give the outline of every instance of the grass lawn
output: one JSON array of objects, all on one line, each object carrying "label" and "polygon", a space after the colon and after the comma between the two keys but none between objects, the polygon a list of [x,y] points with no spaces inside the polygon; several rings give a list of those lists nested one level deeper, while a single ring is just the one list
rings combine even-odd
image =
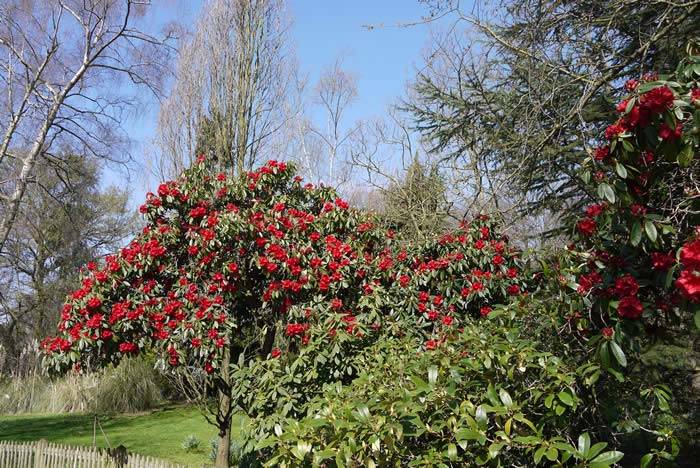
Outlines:
[{"label": "grass lawn", "polygon": [[[214,428],[208,424],[197,408],[189,407],[170,407],[151,412],[129,415],[101,416],[100,420],[103,429],[112,447],[122,444],[131,452],[152,456],[179,463],[198,467],[209,463],[210,440],[217,434]],[[93,433],[93,419],[91,414],[73,414],[23,415],[0,415],[0,440],[29,441],[44,439],[54,442],[72,445],[88,446],[92,445]],[[194,434],[200,441],[199,450],[187,453],[180,445],[188,434]],[[107,446],[104,438],[98,427],[96,443],[102,448]],[[237,425],[235,421],[231,432],[235,435]]]}]

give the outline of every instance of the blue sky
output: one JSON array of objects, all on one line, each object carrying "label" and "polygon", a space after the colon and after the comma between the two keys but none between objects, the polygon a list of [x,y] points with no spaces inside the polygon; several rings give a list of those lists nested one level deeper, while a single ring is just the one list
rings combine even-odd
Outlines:
[{"label": "blue sky", "polygon": [[[418,20],[427,13],[427,8],[416,0],[360,0],[352,1],[289,0],[288,7],[293,18],[291,35],[300,70],[314,83],[323,69],[333,64],[340,55],[343,59],[343,67],[358,77],[358,99],[348,113],[349,121],[382,115],[387,106],[402,96],[406,86],[422,63],[422,51],[427,45],[431,30],[440,25],[421,25],[397,28],[397,24]],[[202,4],[201,0],[163,0],[151,18],[153,27],[167,21],[176,20],[192,28]],[[146,144],[154,135],[158,111],[157,102],[151,102],[127,123],[127,129],[136,142],[133,152],[137,159],[141,158]],[[123,186],[128,184],[137,204],[143,198],[142,193],[158,181],[126,181],[123,176],[107,171],[107,182]],[[370,30],[365,25],[377,26]]]}]

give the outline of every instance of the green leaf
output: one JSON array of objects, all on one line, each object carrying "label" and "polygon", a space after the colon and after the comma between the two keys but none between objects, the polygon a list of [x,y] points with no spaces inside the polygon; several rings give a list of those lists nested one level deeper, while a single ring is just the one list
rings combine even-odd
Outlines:
[{"label": "green leaf", "polygon": [[599,354],[600,360],[603,366],[603,367],[607,368],[610,367],[610,358],[608,345],[608,341],[603,341],[600,346],[599,349]]},{"label": "green leaf", "polygon": [[492,383],[489,383],[486,394],[489,399],[493,405],[498,405],[499,401],[495,388]]},{"label": "green leaf", "polygon": [[459,442],[471,440],[478,440],[483,436],[479,432],[469,429],[464,428],[459,430],[455,434],[455,439]]},{"label": "green leaf", "polygon": [[698,310],[694,315],[694,321],[696,328],[700,329],[700,310]]},{"label": "green leaf", "polygon": [[483,405],[479,405],[476,409],[475,414],[475,418],[480,427],[485,427],[487,423],[488,419],[487,413],[486,412],[482,406]]},{"label": "green leaf", "polygon": [[546,448],[544,447],[540,447],[540,448],[536,450],[533,457],[536,464],[539,464],[540,461],[545,452]]},{"label": "green leaf", "polygon": [[640,243],[642,234],[641,229],[641,224],[639,220],[635,220],[632,226],[630,234],[630,241],[633,246],[637,246]]},{"label": "green leaf", "polygon": [[428,380],[430,385],[434,385],[436,383],[438,375],[438,368],[435,366],[431,366],[428,370]]},{"label": "green leaf", "polygon": [[456,459],[457,457],[457,448],[455,444],[450,443],[448,446],[447,452],[448,458],[452,459]]},{"label": "green leaf", "polygon": [[625,166],[618,162],[616,162],[615,167],[616,172],[621,178],[626,179],[628,174],[626,169]]},{"label": "green leaf", "polygon": [[557,459],[558,455],[558,450],[554,447],[550,446],[546,452],[545,453],[546,458],[551,461],[555,461]]},{"label": "green leaf", "polygon": [[648,238],[653,242],[655,242],[657,238],[657,231],[655,226],[652,221],[648,220],[645,220],[644,227]]},{"label": "green leaf", "polygon": [[331,458],[335,455],[335,451],[333,450],[328,449],[328,450],[319,451],[314,453],[314,460],[315,462],[320,464],[320,462],[326,459]]},{"label": "green leaf", "polygon": [[627,367],[627,362],[626,357],[623,351],[616,342],[610,340],[609,345],[613,355],[619,364],[623,367]]},{"label": "green leaf", "polygon": [[589,458],[593,458],[597,456],[606,446],[607,448],[607,443],[605,442],[600,442],[595,444],[591,447],[589,452],[587,456]]},{"label": "green leaf", "polygon": [[579,436],[578,441],[578,451],[585,456],[587,456],[590,448],[590,438],[588,434],[584,433]]},{"label": "green leaf", "polygon": [[561,401],[568,406],[573,406],[574,402],[573,398],[570,393],[566,390],[563,390],[559,392],[558,397],[560,401]]},{"label": "green leaf", "polygon": [[624,139],[623,138],[622,143],[624,150],[630,153],[634,152],[634,148],[632,144],[626,139]]},{"label": "green leaf", "polygon": [[624,454],[623,452],[615,451],[610,451],[599,454],[596,458],[592,460],[592,466],[596,465],[597,466],[609,466],[615,463],[623,458]]},{"label": "green leaf", "polygon": [[512,399],[508,392],[504,389],[500,389],[499,394],[500,399],[504,405],[508,408],[510,408],[513,404]]},{"label": "green leaf", "polygon": [[613,188],[609,184],[605,183],[601,183],[598,187],[598,194],[600,198],[606,199],[611,203],[615,203],[616,197]]},{"label": "green leaf", "polygon": [[686,167],[690,166],[694,156],[694,152],[691,144],[686,144],[681,150],[677,156],[677,160],[678,164],[682,167]]},{"label": "green leaf", "polygon": [[654,455],[651,453],[647,453],[641,458],[640,463],[640,468],[648,468],[653,460]]},{"label": "green leaf", "polygon": [[362,404],[357,407],[357,414],[358,414],[360,418],[358,419],[365,419],[369,418],[370,414],[368,407],[366,405]]}]

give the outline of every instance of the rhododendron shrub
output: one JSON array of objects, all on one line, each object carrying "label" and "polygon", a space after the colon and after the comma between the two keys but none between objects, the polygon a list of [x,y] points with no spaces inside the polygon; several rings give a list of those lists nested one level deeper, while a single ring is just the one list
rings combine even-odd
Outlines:
[{"label": "rhododendron shrub", "polygon": [[[210,376],[208,383],[221,397],[215,414],[222,438],[227,436],[234,406],[256,416],[284,409],[285,414],[299,409],[324,382],[353,379],[355,371],[352,355],[385,335],[417,335],[426,351],[437,348],[465,321],[488,315],[493,304],[504,303],[526,290],[516,265],[517,255],[497,233],[495,221],[480,217],[451,234],[418,246],[393,246],[391,234],[378,229],[370,215],[350,207],[330,189],[313,187],[294,175],[294,167],[274,160],[240,178],[211,173],[202,157],[177,180],[161,184],[140,209],[148,222],[142,232],[117,254],[106,257],[104,263],[86,265],[81,278],[81,287],[71,294],[62,311],[58,335],[42,342],[49,364],[54,370],[88,369],[153,349],[173,371],[199,369]],[[271,385],[279,389],[288,384],[293,399],[276,398],[277,392],[264,401],[250,401],[250,395]],[[284,375],[275,382],[261,378],[282,370]],[[295,363],[288,368],[277,363]]]},{"label": "rhododendron shrub", "polygon": [[692,259],[679,262],[678,257],[691,258],[698,245],[700,215],[699,188],[700,163],[696,157],[700,143],[699,60],[692,56],[673,77],[660,78],[654,74],[645,75],[640,81],[632,80],[624,84],[630,95],[617,105],[620,118],[605,131],[605,137],[584,165],[583,177],[600,199],[587,207],[582,217],[575,224],[572,251],[584,264],[572,279],[583,305],[595,312],[587,320],[586,327],[593,330],[612,329],[616,334],[604,337],[598,350],[603,363],[625,365],[624,353],[617,344],[653,330],[683,329],[697,309],[697,266]]},{"label": "rhododendron shrub", "polygon": [[567,442],[567,436],[582,404],[577,395],[578,387],[574,370],[552,353],[542,351],[537,343],[523,337],[515,330],[493,316],[486,320],[469,321],[461,332],[429,353],[415,353],[415,344],[410,339],[388,338],[367,349],[362,358],[365,363],[358,378],[347,385],[327,385],[320,396],[309,404],[306,417],[279,420],[279,429],[260,441],[257,445],[271,451],[268,466],[467,466],[492,463],[504,466],[528,466],[572,458],[597,463],[591,466],[608,466],[623,457],[619,452],[604,452],[605,444],[594,445],[597,450],[581,453]]},{"label": "rhododendron shrub", "polygon": [[293,348],[307,341],[308,322],[319,312],[328,312],[327,322],[338,328],[348,322],[346,305],[355,303],[360,290],[355,271],[378,251],[386,248],[387,239],[376,230],[360,228],[368,222],[366,216],[335,196],[332,190],[303,185],[291,166],[273,161],[241,178],[232,179],[223,174],[210,175],[201,159],[178,180],[161,184],[157,194],[150,194],[141,209],[148,223],[141,234],[117,255],[108,256],[103,265],[88,265],[82,277],[82,287],[71,294],[63,310],[58,336],[43,342],[50,364],[58,369],[70,366],[99,365],[150,349],[156,350],[171,367],[202,368],[224,400],[216,415],[222,436],[226,436],[231,416],[229,366],[243,353],[265,357],[279,357],[281,348]]},{"label": "rhododendron shrub", "polygon": [[[692,350],[692,340],[700,321],[698,294],[700,268],[696,260],[700,252],[700,162],[697,156],[700,144],[700,57],[690,57],[673,76],[661,77],[652,73],[624,85],[630,95],[617,106],[620,119],[607,129],[583,166],[581,174],[593,199],[582,213],[576,213],[571,222],[572,239],[566,250],[556,257],[557,264],[543,272],[554,281],[542,283],[541,299],[546,302],[556,301],[557,336],[552,336],[581,366],[582,377],[599,403],[597,411],[607,419],[609,426],[633,433],[641,426],[661,428],[657,420],[687,412],[674,407],[669,386],[675,385],[685,394],[685,376],[671,378],[667,371],[647,365],[653,359],[653,346],[666,343],[676,347],[682,342]],[[663,448],[648,459],[675,455],[678,450],[670,429],[659,429],[656,435]]]}]

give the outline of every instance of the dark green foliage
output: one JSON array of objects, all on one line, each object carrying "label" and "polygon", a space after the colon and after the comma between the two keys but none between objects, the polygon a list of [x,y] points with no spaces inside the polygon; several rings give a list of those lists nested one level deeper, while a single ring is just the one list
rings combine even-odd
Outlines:
[{"label": "dark green foliage", "polygon": [[0,309],[0,343],[4,348],[0,353],[5,357],[0,372],[21,372],[18,359],[23,348],[32,340],[41,340],[56,324],[65,295],[78,279],[79,268],[117,246],[135,228],[135,215],[129,211],[126,192],[115,187],[101,188],[99,167],[81,156],[69,155],[57,166],[45,160],[35,168],[33,183],[29,186],[0,265],[1,282],[3,300]]},{"label": "dark green foliage", "polygon": [[[491,196],[505,200],[517,195],[523,196],[518,210],[529,215],[544,209],[556,212],[585,203],[589,195],[584,184],[576,178],[576,170],[590,149],[591,140],[616,117],[611,102],[618,100],[620,83],[651,71],[663,73],[673,70],[684,56],[687,44],[697,38],[700,10],[697,4],[675,5],[643,1],[598,0],[586,1],[527,1],[521,2],[503,2],[489,18],[474,18],[463,11],[477,33],[473,42],[465,45],[461,38],[446,36],[427,71],[420,73],[414,86],[415,96],[405,107],[414,114],[417,128],[433,142],[433,150],[450,158],[472,164],[475,178],[486,177],[485,189],[507,187],[508,191],[495,192]],[[428,2],[438,11],[455,6],[455,2]]]},{"label": "dark green foliage", "polygon": [[388,227],[396,231],[403,239],[419,240],[433,237],[445,231],[448,206],[446,199],[445,185],[435,166],[429,166],[421,162],[416,155],[405,173],[403,180],[388,187],[383,193],[381,217]]}]

